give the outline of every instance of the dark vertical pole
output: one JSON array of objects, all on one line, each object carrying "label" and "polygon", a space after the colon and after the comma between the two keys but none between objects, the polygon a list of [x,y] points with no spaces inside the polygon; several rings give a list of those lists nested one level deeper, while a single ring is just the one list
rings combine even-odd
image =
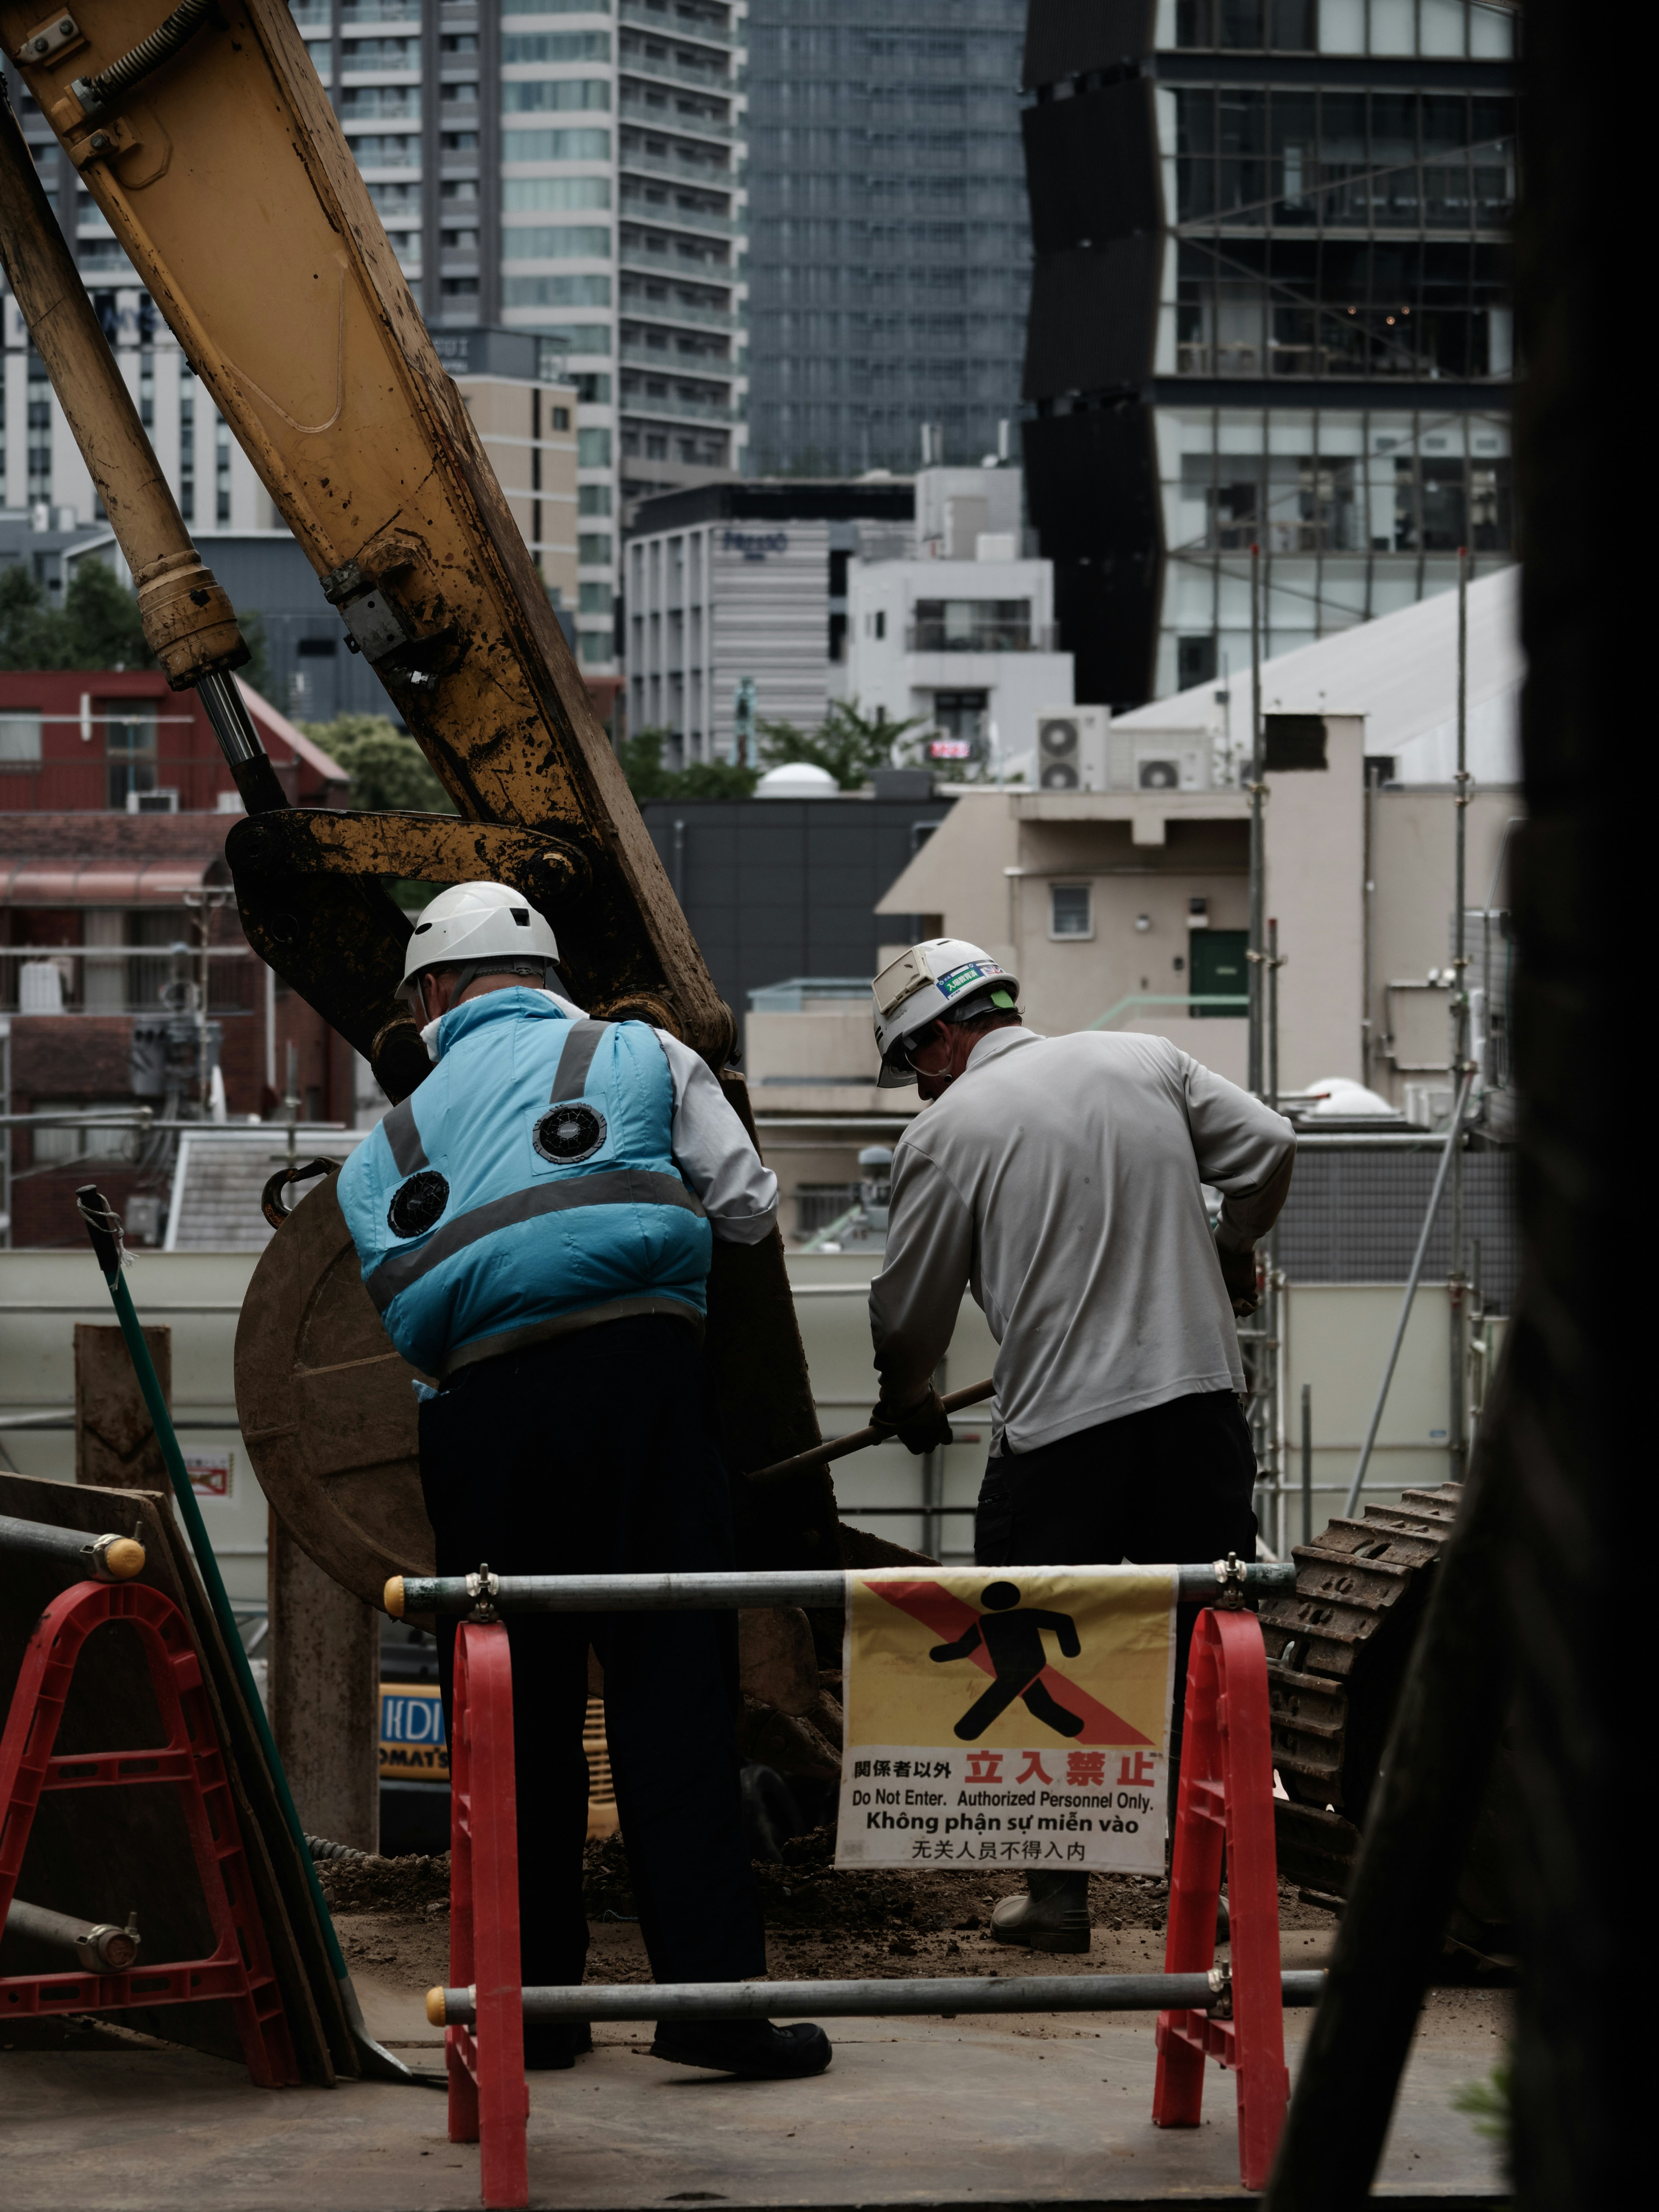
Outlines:
[{"label": "dark vertical pole", "polygon": [[1263,912],[1264,908],[1263,729],[1261,699],[1261,657],[1260,546],[1251,545],[1249,574],[1251,657],[1251,742],[1249,842],[1249,1048],[1248,1087],[1257,1097],[1262,1094],[1264,1076],[1263,1058]]},{"label": "dark vertical pole", "polygon": [[1267,2201],[1268,2212],[1356,2212],[1366,2203],[1391,2120],[1399,2082],[1481,1805],[1509,1696],[1512,1653],[1504,1614],[1501,1558],[1510,1448],[1500,1383],[1455,1527],[1445,1548],[1384,1754],[1321,2005],[1310,2033]]},{"label": "dark vertical pole", "polygon": [[1311,1544],[1313,1507],[1313,1455],[1310,1383],[1303,1383],[1301,1394],[1301,1484],[1302,1489],[1301,1541],[1305,1546]]},{"label": "dark vertical pole", "polygon": [[[1458,549],[1455,886],[1451,1059],[1454,1087],[1464,1081],[1472,1071],[1466,933],[1467,825],[1470,781],[1467,762],[1468,554],[1466,548]],[[1463,1151],[1460,1145],[1453,1156],[1451,1183],[1451,1240],[1449,1268],[1449,1477],[1462,1481],[1466,1472],[1468,1447],[1466,1345],[1468,1316],[1467,1281],[1464,1261]],[[1473,1112],[1479,1113],[1479,1101],[1472,1101]]]}]

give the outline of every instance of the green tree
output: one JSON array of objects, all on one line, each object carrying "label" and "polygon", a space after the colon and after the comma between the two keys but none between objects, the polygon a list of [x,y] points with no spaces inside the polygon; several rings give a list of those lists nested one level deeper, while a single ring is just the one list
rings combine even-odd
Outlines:
[{"label": "green tree", "polygon": [[618,757],[630,789],[638,803],[652,799],[725,799],[750,797],[759,779],[758,771],[723,763],[696,763],[680,770],[667,769],[661,757],[669,732],[661,728],[647,727],[623,740]]},{"label": "green tree", "polygon": [[95,557],[85,557],[76,563],[64,594],[63,617],[71,659],[64,665],[92,669],[149,668],[156,664],[145,640],[136,595],[118,581],[112,570]]},{"label": "green tree", "polygon": [[0,665],[8,670],[35,670],[64,665],[60,654],[62,617],[57,610],[49,607],[28,566],[21,558],[0,568]]},{"label": "green tree", "polygon": [[345,714],[325,723],[301,723],[297,725],[344,769],[350,779],[349,797],[352,808],[361,811],[398,811],[454,813],[457,810],[414,738],[400,732],[388,716],[366,714]]},{"label": "green tree", "polygon": [[787,722],[763,720],[759,724],[762,759],[769,768],[801,761],[830,773],[842,791],[856,791],[878,769],[894,765],[896,749],[908,732],[920,727],[927,719],[917,715],[899,722],[889,720],[884,708],[878,708],[873,715],[865,714],[855,699],[833,702],[817,731],[809,733]]},{"label": "green tree", "polygon": [[61,668],[108,670],[151,667],[155,662],[145,642],[136,598],[103,562],[88,556],[74,566],[61,608],[52,607],[28,566],[19,559],[0,571],[0,665],[11,670]]}]

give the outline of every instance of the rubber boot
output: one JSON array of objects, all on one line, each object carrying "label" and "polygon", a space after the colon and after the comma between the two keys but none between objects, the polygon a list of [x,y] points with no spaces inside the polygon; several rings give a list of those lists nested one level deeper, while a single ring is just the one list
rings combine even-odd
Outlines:
[{"label": "rubber boot", "polygon": [[796,2023],[783,2028],[762,2021],[697,2020],[659,2023],[649,2051],[653,2057],[749,2079],[791,2079],[821,2074],[830,2063],[833,2048],[821,2027],[811,2023]]},{"label": "rubber boot", "polygon": [[991,1931],[995,1941],[1048,1953],[1087,1953],[1091,1943],[1086,1872],[1038,1872],[1027,1873],[1027,1896],[1004,1899],[994,1909]]}]

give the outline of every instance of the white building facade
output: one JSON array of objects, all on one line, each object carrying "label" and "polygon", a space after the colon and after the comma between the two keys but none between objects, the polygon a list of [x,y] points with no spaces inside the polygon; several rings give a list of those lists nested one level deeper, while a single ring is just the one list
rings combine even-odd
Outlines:
[{"label": "white building facade", "polygon": [[1073,702],[1073,656],[1057,649],[1052,562],[1021,556],[1021,472],[1010,467],[940,468],[917,475],[914,546],[902,558],[873,548],[848,565],[844,690],[867,713],[880,709],[894,722],[920,720],[926,757],[947,775],[1000,774],[1036,749],[1039,716]]}]

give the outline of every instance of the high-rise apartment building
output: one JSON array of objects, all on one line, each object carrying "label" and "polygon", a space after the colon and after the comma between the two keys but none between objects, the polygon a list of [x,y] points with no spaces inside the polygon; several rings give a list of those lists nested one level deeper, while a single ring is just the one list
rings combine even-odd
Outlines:
[{"label": "high-rise apartment building", "polygon": [[1265,659],[1451,586],[1462,545],[1481,571],[1514,558],[1509,416],[1515,359],[1507,239],[1515,195],[1515,9],[1480,0],[1030,0],[1024,121],[1035,252],[1023,430],[1030,519],[1055,567],[1062,641],[1076,653],[1079,696],[1126,707],[1249,667],[1250,548],[1260,548]]},{"label": "high-rise apartment building", "polygon": [[[741,4],[698,0],[291,0],[293,13],[422,310],[434,333],[504,326],[541,339],[538,380],[574,384],[577,396],[577,528],[561,501],[525,505],[553,535],[532,548],[550,575],[574,538],[577,650],[586,674],[612,672],[623,508],[630,497],[693,486],[734,471],[741,437]],[[261,486],[136,281],[118,245],[12,71],[9,88],[112,341],[127,364],[163,467],[198,529],[257,530],[276,523]],[[6,303],[5,503],[93,520],[90,484],[15,310]]]},{"label": "high-rise apartment building", "polygon": [[750,450],[757,475],[854,476],[876,465],[909,471],[923,460],[973,465],[998,447],[998,423],[1016,413],[1031,258],[1019,136],[1019,56],[1026,0],[916,0],[891,15],[854,0],[750,0],[748,104]]}]

